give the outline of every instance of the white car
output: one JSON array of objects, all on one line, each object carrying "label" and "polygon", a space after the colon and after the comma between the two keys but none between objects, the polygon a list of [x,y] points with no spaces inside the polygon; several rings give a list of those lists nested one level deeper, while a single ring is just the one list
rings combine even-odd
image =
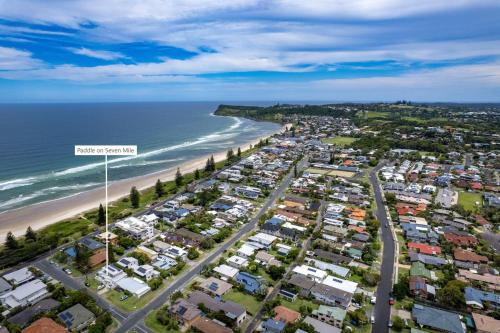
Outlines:
[{"label": "white car", "polygon": [[376,304],[376,296],[372,296],[371,299],[371,304]]}]

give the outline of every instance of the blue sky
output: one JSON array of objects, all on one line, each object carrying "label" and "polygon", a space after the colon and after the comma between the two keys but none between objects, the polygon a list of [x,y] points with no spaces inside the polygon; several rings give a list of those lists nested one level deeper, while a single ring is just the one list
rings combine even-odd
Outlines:
[{"label": "blue sky", "polygon": [[259,100],[282,101],[305,100],[330,101],[373,101],[407,99],[418,101],[500,101],[500,2],[485,0],[417,0],[314,0],[255,0],[181,1],[149,0],[135,1],[113,0],[50,0],[0,0],[0,102],[156,101],[171,100]]}]

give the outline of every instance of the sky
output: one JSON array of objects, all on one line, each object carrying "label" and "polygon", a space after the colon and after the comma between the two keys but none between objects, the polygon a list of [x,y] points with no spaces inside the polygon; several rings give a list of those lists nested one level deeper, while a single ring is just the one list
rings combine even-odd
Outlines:
[{"label": "sky", "polygon": [[21,102],[168,101],[356,101],[393,101],[402,99],[415,101],[500,102],[500,1],[480,0],[250,0],[138,0],[0,0],[0,103]]}]

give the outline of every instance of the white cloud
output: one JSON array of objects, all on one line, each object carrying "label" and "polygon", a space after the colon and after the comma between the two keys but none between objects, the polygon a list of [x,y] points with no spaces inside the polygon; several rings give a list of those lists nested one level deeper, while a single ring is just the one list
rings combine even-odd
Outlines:
[{"label": "white cloud", "polygon": [[94,58],[105,60],[113,60],[122,58],[126,58],[126,56],[121,53],[117,52],[108,51],[100,50],[93,50],[81,47],[82,48],[68,48],[66,49],[76,54]]},{"label": "white cloud", "polygon": [[17,71],[30,70],[38,68],[44,65],[42,62],[36,59],[32,58],[32,54],[29,52],[12,48],[4,47],[0,47],[0,71]]}]

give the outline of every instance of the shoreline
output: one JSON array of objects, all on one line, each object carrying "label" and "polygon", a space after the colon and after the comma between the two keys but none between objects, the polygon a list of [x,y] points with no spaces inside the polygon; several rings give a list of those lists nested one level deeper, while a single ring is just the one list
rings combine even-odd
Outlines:
[{"label": "shoreline", "polygon": [[[104,203],[105,199],[104,186],[60,198],[29,205],[0,213],[0,242],[4,242],[3,241],[10,230],[16,237],[24,235],[26,229],[30,226],[35,230],[41,229],[49,225],[74,217],[98,207],[100,203]],[[225,159],[227,151],[219,151],[180,164],[167,169],[144,175],[120,180],[114,182],[108,185],[108,197],[110,206],[115,201],[128,196],[131,187],[136,186],[139,191],[141,191],[154,186],[155,182],[159,179],[163,182],[173,180],[178,167],[183,174],[193,172],[197,169],[204,169],[207,158],[213,155],[216,162],[220,161]],[[243,151],[254,145],[263,139],[284,131],[289,124],[284,124],[279,130],[267,135],[259,137],[240,146]]]}]

